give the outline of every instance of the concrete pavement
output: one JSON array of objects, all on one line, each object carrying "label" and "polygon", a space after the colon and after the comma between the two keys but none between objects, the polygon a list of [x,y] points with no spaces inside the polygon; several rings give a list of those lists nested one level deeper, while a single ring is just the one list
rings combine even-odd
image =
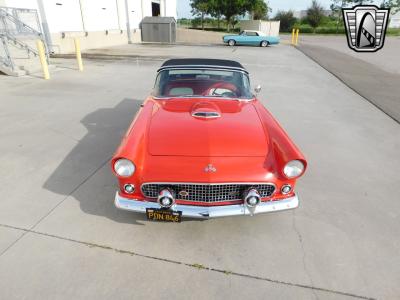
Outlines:
[{"label": "concrete pavement", "polygon": [[387,72],[392,73],[400,74],[400,61],[399,57],[400,43],[400,36],[386,36],[385,40],[384,47],[378,51],[373,53],[362,53],[356,52],[349,48],[347,42],[345,35],[300,35],[299,45],[307,44],[307,45],[323,47],[328,49],[333,50],[364,61]]},{"label": "concrete pavement", "polygon": [[298,47],[301,51],[314,60],[327,70],[336,76],[347,85],[391,117],[395,120],[400,123],[400,59],[399,55],[400,47],[400,37],[387,37],[384,48],[375,53],[358,53],[348,48],[345,40],[345,36],[324,37],[304,36]]},{"label": "concrete pavement", "polygon": [[[18,79],[5,77],[0,78],[1,99],[0,104],[0,196],[0,298],[66,299],[149,298],[171,297],[185,299],[223,298],[324,299],[397,299],[400,295],[400,259],[398,255],[400,248],[400,204],[392,190],[400,183],[398,178],[400,137],[399,125],[300,52],[292,47],[281,45],[264,49],[256,47],[212,47],[178,46],[154,47],[140,46],[147,59],[86,60],[84,73],[74,71],[74,60],[57,60],[58,70],[49,81],[28,77]],[[260,97],[308,158],[310,167],[297,186],[303,202],[298,210],[252,217],[236,217],[203,221],[188,220],[180,224],[166,224],[147,221],[144,216],[114,209],[112,201],[116,186],[108,162],[143,99],[151,90],[156,70],[161,63],[158,55],[180,57],[215,57],[239,60],[249,69],[253,85],[261,83],[263,87]]]}]

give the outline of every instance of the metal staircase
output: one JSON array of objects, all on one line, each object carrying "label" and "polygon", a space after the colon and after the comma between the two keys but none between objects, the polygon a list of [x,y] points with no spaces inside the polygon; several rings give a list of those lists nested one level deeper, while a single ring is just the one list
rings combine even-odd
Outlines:
[{"label": "metal staircase", "polygon": [[40,24],[37,11],[33,9],[27,9],[4,7],[0,7],[0,72],[4,73],[8,75],[19,76],[33,73],[39,71],[41,68],[35,43],[39,38],[44,43],[47,57],[48,60],[48,52],[43,34],[41,30]]}]

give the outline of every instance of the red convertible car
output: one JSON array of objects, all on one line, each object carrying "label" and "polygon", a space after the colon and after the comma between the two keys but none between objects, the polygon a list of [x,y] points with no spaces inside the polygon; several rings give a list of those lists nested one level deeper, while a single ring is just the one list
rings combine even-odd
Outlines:
[{"label": "red convertible car", "polygon": [[116,208],[137,212],[146,213],[148,219],[167,221],[181,221],[181,217],[210,218],[238,215],[250,215],[292,209],[299,205],[299,199],[294,190],[297,179],[302,176],[306,168],[306,161],[304,157],[277,122],[251,91],[248,71],[238,62],[227,60],[205,59],[172,59],[163,63],[158,72],[153,92],[144,102],[123,139],[112,160],[112,168],[119,181],[119,189],[115,197]]}]

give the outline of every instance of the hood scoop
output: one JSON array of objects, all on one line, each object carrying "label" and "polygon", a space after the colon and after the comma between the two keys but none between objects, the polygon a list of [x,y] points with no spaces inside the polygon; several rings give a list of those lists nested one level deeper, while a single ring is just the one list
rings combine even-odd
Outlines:
[{"label": "hood scoop", "polygon": [[193,117],[207,119],[217,118],[221,117],[221,114],[219,109],[218,106],[213,103],[205,102],[201,103],[199,103],[195,104],[192,108],[191,114]]},{"label": "hood scoop", "polygon": [[213,111],[197,111],[192,114],[193,117],[202,118],[207,118],[205,119],[212,118],[218,118],[222,116],[217,112]]}]

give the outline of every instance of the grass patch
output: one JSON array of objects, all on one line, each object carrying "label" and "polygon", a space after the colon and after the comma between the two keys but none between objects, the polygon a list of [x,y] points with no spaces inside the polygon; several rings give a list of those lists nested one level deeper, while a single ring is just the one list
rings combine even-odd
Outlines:
[{"label": "grass patch", "polygon": [[195,263],[191,265],[191,266],[196,268],[200,270],[202,269],[206,269],[204,265]]}]

